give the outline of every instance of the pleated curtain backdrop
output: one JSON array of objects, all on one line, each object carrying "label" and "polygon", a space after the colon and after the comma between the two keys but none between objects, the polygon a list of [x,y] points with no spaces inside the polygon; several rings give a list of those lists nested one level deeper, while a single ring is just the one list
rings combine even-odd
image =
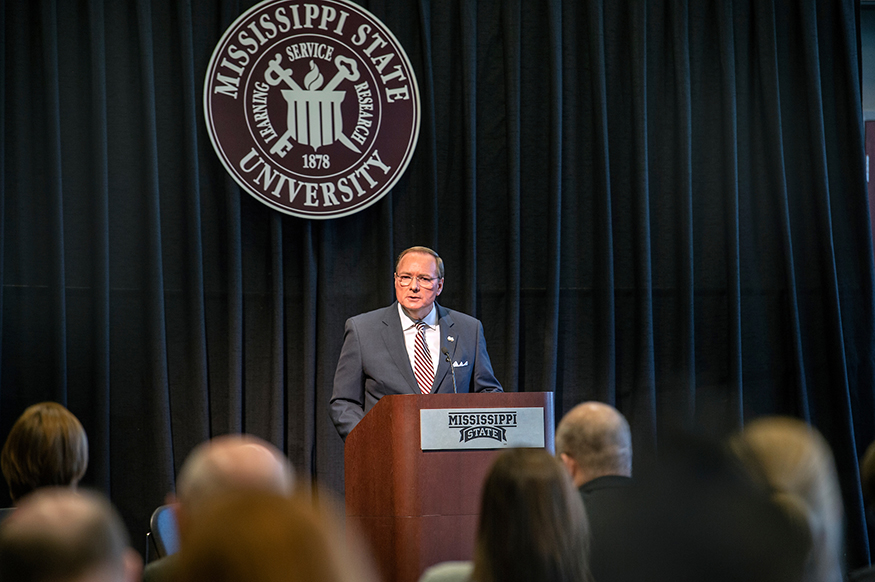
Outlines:
[{"label": "pleated curtain backdrop", "polygon": [[192,446],[213,435],[246,430],[281,446],[304,476],[343,493],[343,448],[326,411],[345,318],[391,303],[393,257],[406,246],[423,243],[441,253],[448,271],[441,304],[481,317],[496,374],[508,391],[554,391],[557,417],[586,398],[613,402],[631,421],[638,458],[656,450],[661,432],[677,426],[722,436],[762,413],[803,417],[824,432],[835,452],[845,498],[850,566],[869,562],[857,459],[875,436],[873,394],[873,258],[864,176],[856,0],[376,0],[360,2],[395,32],[417,72],[423,112],[418,149],[404,177],[382,201],[356,215],[328,221],[308,221],[276,213],[240,190],[219,163],[205,131],[201,94],[207,62],[222,32],[253,3],[224,0],[2,1],[0,112],[0,436],[28,404],[48,399],[64,402],[82,421],[90,436],[91,460],[85,483],[111,495],[136,539],[146,531],[147,517],[174,486],[176,473]]}]

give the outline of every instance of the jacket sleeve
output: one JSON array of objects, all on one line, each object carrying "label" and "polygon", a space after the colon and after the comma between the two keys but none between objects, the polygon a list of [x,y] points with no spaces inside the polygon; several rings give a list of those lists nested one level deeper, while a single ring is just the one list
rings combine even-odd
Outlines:
[{"label": "jacket sleeve", "polygon": [[474,362],[474,366],[471,389],[472,392],[499,392],[504,391],[494,374],[490,359],[487,350],[485,336],[482,324],[478,321],[478,332],[477,353]]},{"label": "jacket sleeve", "polygon": [[362,366],[361,345],[354,319],[346,320],[343,345],[334,377],[333,391],[329,404],[331,417],[340,435],[344,440],[364,415],[365,383],[365,378]]}]

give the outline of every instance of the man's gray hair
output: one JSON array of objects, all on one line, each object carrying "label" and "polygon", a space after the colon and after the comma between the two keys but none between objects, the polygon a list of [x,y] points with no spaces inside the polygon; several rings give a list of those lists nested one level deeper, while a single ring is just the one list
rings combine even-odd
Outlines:
[{"label": "man's gray hair", "polygon": [[421,246],[415,246],[404,250],[399,254],[395,262],[395,271],[397,274],[398,266],[405,255],[412,253],[419,253],[428,254],[435,258],[440,280],[444,278],[444,264],[440,256],[433,250],[427,247]]},{"label": "man's gray hair", "polygon": [[118,573],[119,580],[125,570],[126,553],[131,553],[127,531],[118,513],[102,495],[86,491],[76,492],[68,488],[54,487],[40,489],[24,498],[18,507],[0,526],[0,582],[41,582],[49,580],[70,580],[103,569]]},{"label": "man's gray hair", "polygon": [[177,489],[178,499],[188,513],[194,513],[204,504],[219,496],[242,490],[266,491],[282,495],[291,495],[294,488],[294,468],[282,452],[271,444],[251,435],[235,434],[216,437],[197,446],[187,458],[180,472]]},{"label": "man's gray hair", "polygon": [[598,402],[586,402],[576,406],[563,417],[557,429],[555,437],[556,453],[569,455],[592,476],[614,475],[631,476],[632,464],[632,453],[631,434],[628,422],[623,415],[612,406]]}]

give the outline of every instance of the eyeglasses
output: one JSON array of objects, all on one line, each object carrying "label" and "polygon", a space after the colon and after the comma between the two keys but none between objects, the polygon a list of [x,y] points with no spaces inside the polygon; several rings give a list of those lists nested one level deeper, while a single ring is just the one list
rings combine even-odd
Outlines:
[{"label": "eyeglasses", "polygon": [[406,274],[399,275],[395,274],[401,287],[406,287],[410,286],[414,278],[415,278],[419,286],[425,289],[429,290],[434,288],[435,284],[439,279],[421,275],[414,277],[412,275]]}]

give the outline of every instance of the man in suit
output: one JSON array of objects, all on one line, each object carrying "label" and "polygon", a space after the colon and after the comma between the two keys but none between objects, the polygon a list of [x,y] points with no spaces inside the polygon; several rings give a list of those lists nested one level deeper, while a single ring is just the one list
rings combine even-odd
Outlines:
[{"label": "man in suit", "polygon": [[[272,445],[254,436],[234,434],[216,437],[197,446],[186,459],[181,469],[178,481],[176,502],[174,506],[181,548],[185,547],[187,536],[192,527],[215,502],[228,494],[247,492],[265,492],[290,497],[294,489],[294,468],[283,454]],[[148,564],[143,574],[143,582],[172,582],[178,579],[178,554],[172,554]]]},{"label": "man in suit", "polygon": [[477,319],[438,305],[434,302],[443,289],[444,265],[437,253],[425,247],[412,247],[400,253],[395,266],[394,280],[397,301],[390,306],[350,318],[346,322],[343,346],[336,370],[329,412],[343,440],[376,402],[385,395],[496,391],[503,390],[494,375],[488,354],[482,325]]}]

